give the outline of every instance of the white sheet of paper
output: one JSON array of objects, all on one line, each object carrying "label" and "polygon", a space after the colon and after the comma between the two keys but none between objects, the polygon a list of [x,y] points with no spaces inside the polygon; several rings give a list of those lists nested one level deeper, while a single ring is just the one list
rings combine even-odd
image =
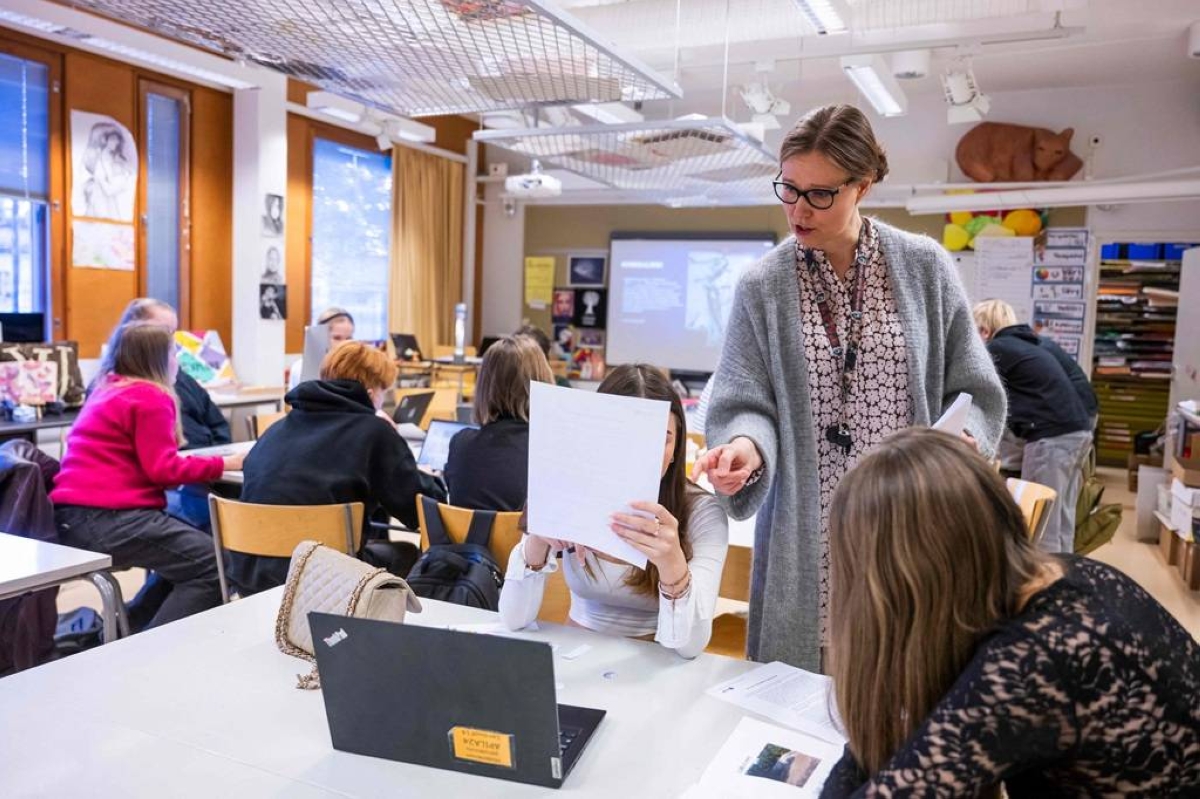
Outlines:
[{"label": "white sheet of paper", "polygon": [[845,738],[832,716],[832,679],[805,671],[784,663],[776,661],[763,665],[738,677],[712,687],[705,692],[709,695],[734,704],[836,745],[844,744]]},{"label": "white sheet of paper", "polygon": [[683,795],[687,798],[745,796],[802,799],[818,796],[831,771],[843,754],[841,746],[823,741],[806,734],[749,718],[743,718],[707,767],[699,783]]},{"label": "white sheet of paper", "polygon": [[959,436],[966,428],[970,410],[972,406],[973,396],[968,393],[961,393],[952,404],[933,425],[933,429]]},{"label": "white sheet of paper", "polygon": [[530,410],[528,496],[528,532],[580,544],[644,569],[647,557],[617,536],[610,528],[611,513],[629,511],[630,501],[657,501],[669,410],[668,402],[603,394],[533,382],[530,392]]}]

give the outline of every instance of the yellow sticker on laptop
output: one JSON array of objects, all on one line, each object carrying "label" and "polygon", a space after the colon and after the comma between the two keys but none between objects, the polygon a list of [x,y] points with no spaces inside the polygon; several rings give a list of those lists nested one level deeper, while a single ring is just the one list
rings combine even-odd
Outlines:
[{"label": "yellow sticker on laptop", "polygon": [[449,733],[452,754],[455,758],[472,762],[508,768],[515,768],[514,747],[514,736],[508,734],[468,727],[457,726],[452,728]]}]

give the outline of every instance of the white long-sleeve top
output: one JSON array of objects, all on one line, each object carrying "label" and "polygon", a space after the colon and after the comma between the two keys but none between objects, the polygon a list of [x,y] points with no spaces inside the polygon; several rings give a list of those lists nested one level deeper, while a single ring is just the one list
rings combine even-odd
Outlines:
[{"label": "white long-sleeve top", "polygon": [[[692,546],[692,556],[688,563],[691,574],[691,588],[683,598],[672,600],[662,597],[656,587],[652,594],[635,592],[623,580],[630,567],[589,556],[588,560],[594,579],[587,574],[572,555],[563,554],[562,566],[571,597],[569,616],[577,624],[598,632],[629,637],[654,636],[654,640],[685,658],[693,658],[707,647],[728,544],[728,517],[713,495],[695,490],[689,494],[692,505],[687,534]],[[525,556],[523,538],[515,547],[509,559],[499,606],[501,620],[510,630],[522,629],[536,618],[541,606],[546,576],[560,568],[552,555],[540,570],[529,569]]]}]

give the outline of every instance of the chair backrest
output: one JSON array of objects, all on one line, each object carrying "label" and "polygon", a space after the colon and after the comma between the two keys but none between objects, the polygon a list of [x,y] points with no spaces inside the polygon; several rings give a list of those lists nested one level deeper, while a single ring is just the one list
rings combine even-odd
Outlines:
[{"label": "chair backrest", "polygon": [[247,433],[250,440],[256,440],[264,434],[268,428],[285,417],[286,412],[272,412],[268,413],[254,414],[246,417]]},{"label": "chair backrest", "polygon": [[[522,534],[519,528],[520,512],[498,512],[495,517],[488,546],[489,550],[499,566],[502,574],[506,570],[509,557],[513,548],[520,539]],[[454,543],[464,543],[475,511],[438,502],[437,508],[447,535]],[[419,500],[417,504],[420,535],[420,549],[425,552],[430,546],[424,503]]]},{"label": "chair backrest", "polygon": [[1050,513],[1057,495],[1056,491],[1044,485],[1014,478],[1008,478],[1006,484],[1010,493],[1021,509],[1026,521],[1030,538],[1035,541],[1039,539],[1049,519]]},{"label": "chair backrest", "polygon": [[268,557],[290,557],[297,544],[305,540],[317,541],[336,550],[355,556],[359,550],[365,507],[361,502],[307,506],[271,505],[244,503],[210,494],[209,501],[213,538],[223,598],[227,603],[229,596],[224,567],[224,551]]},{"label": "chair backrest", "polygon": [[752,559],[752,551],[750,547],[730,545],[727,552],[718,593],[718,597],[743,602],[750,602],[750,590]]}]

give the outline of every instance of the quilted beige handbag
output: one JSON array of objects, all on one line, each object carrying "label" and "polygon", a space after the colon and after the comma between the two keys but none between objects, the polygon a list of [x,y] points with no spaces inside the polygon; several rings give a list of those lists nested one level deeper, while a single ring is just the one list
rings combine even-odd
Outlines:
[{"label": "quilted beige handbag", "polygon": [[421,604],[404,579],[313,541],[302,541],[293,552],[275,630],[276,643],[282,652],[314,663],[310,675],[298,675],[298,688],[319,690],[320,686],[308,617],[309,612],[320,612],[402,623],[407,611],[421,612]]}]

